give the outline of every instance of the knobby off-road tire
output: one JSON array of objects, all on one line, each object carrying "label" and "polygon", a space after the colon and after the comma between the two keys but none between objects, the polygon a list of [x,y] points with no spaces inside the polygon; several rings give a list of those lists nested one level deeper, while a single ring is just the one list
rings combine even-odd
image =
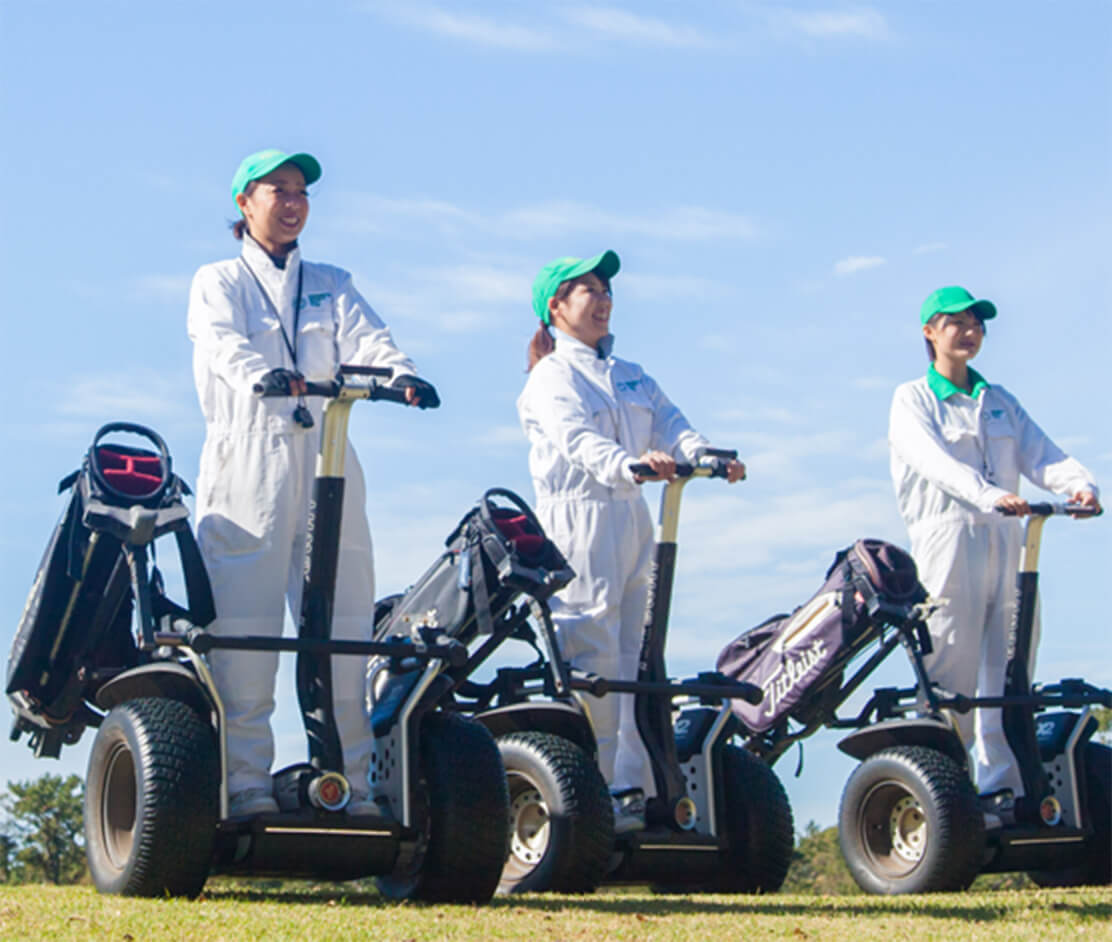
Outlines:
[{"label": "knobby off-road tire", "polygon": [[1089,885],[1099,886],[1112,884],[1112,747],[1089,742],[1085,750],[1085,787],[1088,819],[1094,833],[1081,853],[1078,865],[1065,870],[1051,871],[1033,871],[1028,874],[1036,884],[1045,887],[1063,887]]},{"label": "knobby off-road tire", "polygon": [[510,849],[498,888],[501,894],[531,892],[590,893],[598,886],[606,870],[613,844],[613,812],[608,788],[596,764],[581,747],[558,735],[536,732],[507,734],[498,740],[509,788],[510,808]]},{"label": "knobby off-road tire", "polygon": [[87,860],[94,883],[101,892],[144,897],[177,896],[195,897],[201,892],[210,868],[218,818],[219,774],[216,738],[209,724],[183,702],[158,698],[130,700],[112,709],[101,724],[90,752],[86,784],[84,815]]},{"label": "knobby off-road tire", "polygon": [[884,750],[863,761],[849,778],[844,790],[839,813],[839,841],[844,858],[855,881],[866,892],[885,895],[964,890],[970,885],[980,869],[985,840],[984,822],[975,791],[963,767],[937,750],[919,746],[902,746]]},{"label": "knobby off-road tire", "polygon": [[432,712],[423,717],[420,734],[419,807],[415,809],[415,824],[423,836],[415,853],[409,855],[393,874],[376,879],[381,892],[389,898],[444,902],[472,903],[489,901],[497,887],[507,855],[509,804],[507,784],[497,745],[486,727],[455,714]]},{"label": "knobby off-road tire", "polygon": [[724,822],[724,834],[730,846],[723,856],[723,865],[709,889],[718,892],[747,893],[773,893],[779,890],[786,877],[794,849],[794,824],[790,804],[784,788],[773,770],[762,760],[742,748],[728,744],[722,748],[720,759],[719,821]]}]

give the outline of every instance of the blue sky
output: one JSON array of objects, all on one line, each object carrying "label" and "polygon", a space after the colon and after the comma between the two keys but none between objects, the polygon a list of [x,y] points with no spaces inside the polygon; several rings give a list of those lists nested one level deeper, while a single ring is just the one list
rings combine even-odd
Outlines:
[{"label": "blue sky", "polygon": [[[47,537],[61,508],[54,483],[77,464],[97,426],[112,419],[148,422],[168,439],[180,474],[194,481],[203,430],[192,384],[185,316],[189,279],[200,264],[235,254],[228,183],[242,155],[267,146],[312,151],[325,167],[302,243],[306,257],[343,265],[444,397],[439,413],[367,406],[353,419],[353,437],[367,471],[380,595],[406,587],[436,557],[443,538],[486,486],[505,485],[533,498],[513,403],[523,382],[524,347],[535,326],[528,299],[532,275],[551,257],[616,249],[624,264],[614,283],[616,353],[644,364],[699,429],[749,462],[751,480],[734,488],[692,485],[684,509],[670,657],[677,675],[707,668],[730,637],[811,595],[836,549],[865,534],[906,542],[888,480],[885,434],[891,389],[925,369],[916,316],[922,297],[941,284],[960,283],[1000,306],[977,368],[1017,393],[1031,414],[1107,485],[1112,478],[1108,383],[1112,140],[1112,8],[1106,2],[858,3],[648,2],[606,5],[576,3],[180,2],[16,3],[0,2],[0,160],[6,184],[2,232],[9,372],[5,442],[17,459],[3,470],[0,605],[10,613],[0,639],[6,651]],[[1108,574],[1109,523],[1052,522],[1044,539],[1044,632],[1040,677],[1077,676],[1112,685],[1112,644],[1098,593]],[[800,825],[832,822],[850,764],[823,734],[809,743],[802,777],[780,765]],[[82,769],[90,735],[58,764],[35,761],[23,745],[0,744],[3,779]],[[293,710],[282,708],[281,759],[302,758]],[[909,674],[894,659],[877,682],[903,682]]]}]

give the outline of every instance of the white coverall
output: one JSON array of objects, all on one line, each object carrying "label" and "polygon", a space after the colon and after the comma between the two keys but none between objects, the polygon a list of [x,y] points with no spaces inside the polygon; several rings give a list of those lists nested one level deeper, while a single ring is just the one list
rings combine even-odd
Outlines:
[{"label": "white coverall", "polygon": [[[898,386],[891,407],[889,433],[891,471],[901,514],[907,526],[921,581],[931,596],[946,603],[929,619],[934,652],[924,661],[930,678],[946,690],[971,696],[1003,695],[1009,637],[1016,610],[1016,578],[1022,541],[1022,522],[993,511],[996,500],[1018,491],[1021,474],[1045,490],[1068,495],[1086,489],[1097,492],[1090,472],[1059,449],[1025,412],[1013,395],[1000,386],[986,384],[973,370],[974,394],[965,394],[931,368],[929,376]],[[973,778],[981,795],[1010,787],[1017,798],[1025,794],[1016,761],[1004,735],[1001,709],[953,714],[970,755]],[[1039,629],[1036,615],[1029,668],[1032,677]]]},{"label": "white coverall", "polygon": [[[309,381],[330,381],[341,363],[391,367],[395,376],[417,373],[411,361],[395,347],[390,332],[354,287],[349,273],[333,266],[302,261],[295,247],[282,269],[246,234],[241,257],[202,266],[192,281],[187,328],[194,345],[194,377],[207,428],[196,489],[197,538],[212,583],[217,617],[211,629],[215,634],[281,636],[284,598],[297,621],[300,607],[307,515],[321,431],[322,399],[306,399],[316,423],[308,430],[291,420],[296,398],[256,398],[251,389],[271,368],[295,368],[282,335],[282,324],[292,342],[299,267],[302,271],[301,304],[296,340],[297,368]],[[229,793],[271,787],[270,770],[275,748],[269,719],[273,711],[278,653],[214,651],[209,658],[226,713]],[[361,468],[349,441],[346,450],[345,486],[332,638],[369,640],[373,629],[374,589],[371,538],[365,511],[365,487]],[[372,737],[362,704],[364,658],[336,655],[332,660],[334,709],[348,777],[356,795],[366,794]]]},{"label": "white coverall", "polygon": [[[517,402],[520,420],[531,446],[529,462],[537,500],[536,513],[549,538],[559,547],[578,576],[552,600],[552,611],[562,655],[572,666],[612,678],[635,680],[647,607],[654,540],[651,514],[629,468],[649,449],[665,451],[679,460],[694,462],[707,444],[639,365],[610,356],[612,336],[599,343],[605,355],[554,328],[555,350],[535,365]],[[636,728],[633,694],[587,697],[603,775],[614,791],[640,787],[648,798],[656,793],[647,754]]]}]

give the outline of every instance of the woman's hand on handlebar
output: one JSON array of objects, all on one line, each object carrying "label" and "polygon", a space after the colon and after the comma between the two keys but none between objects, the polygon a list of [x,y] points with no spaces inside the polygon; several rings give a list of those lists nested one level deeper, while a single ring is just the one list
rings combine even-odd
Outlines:
[{"label": "woman's hand on handlebar", "polygon": [[424,409],[440,407],[440,399],[434,386],[426,381],[412,375],[404,374],[395,378],[391,385],[396,388],[404,389],[407,404]]},{"label": "woman's hand on handlebar", "polygon": [[638,483],[643,483],[650,480],[659,480],[674,481],[676,474],[676,463],[674,458],[664,452],[658,451],[647,451],[638,460],[638,464],[646,464],[650,466],[654,473],[650,475],[634,474],[634,480]]},{"label": "woman's hand on handlebar", "polygon": [[265,396],[297,396],[304,395],[307,390],[307,384],[303,375],[295,371],[284,368],[275,368],[263,375],[255,387],[256,393]]},{"label": "woman's hand on handlebar", "polygon": [[1027,501],[1016,494],[1009,494],[998,499],[994,505],[995,509],[1008,516],[1027,516],[1030,512],[1030,507]]},{"label": "woman's hand on handlebar", "polygon": [[1086,489],[1073,492],[1070,503],[1074,504],[1087,508],[1091,508],[1094,516],[1102,513],[1102,508],[1099,500],[1093,492]]},{"label": "woman's hand on handlebar", "polygon": [[747,473],[745,464],[739,460],[732,459],[727,462],[726,469],[726,478],[728,483],[736,483],[745,479]]}]

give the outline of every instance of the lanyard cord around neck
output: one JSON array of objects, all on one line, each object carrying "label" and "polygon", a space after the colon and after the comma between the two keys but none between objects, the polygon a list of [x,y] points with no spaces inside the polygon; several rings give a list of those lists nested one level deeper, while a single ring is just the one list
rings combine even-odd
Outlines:
[{"label": "lanyard cord around neck", "polygon": [[294,340],[292,341],[286,329],[281,316],[274,303],[255,271],[242,255],[239,259],[249,272],[262,294],[267,306],[277,319],[285,345],[290,355],[294,368],[297,369],[297,356],[296,343],[299,327],[299,318],[301,306],[303,268],[299,261],[298,271],[297,290],[294,303],[293,320],[293,328]]}]

